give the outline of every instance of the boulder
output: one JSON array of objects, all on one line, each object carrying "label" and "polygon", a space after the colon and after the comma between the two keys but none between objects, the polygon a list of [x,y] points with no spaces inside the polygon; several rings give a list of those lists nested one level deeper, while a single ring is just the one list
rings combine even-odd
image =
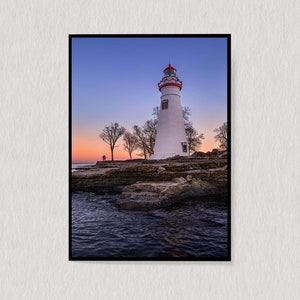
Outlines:
[{"label": "boulder", "polygon": [[183,177],[180,178],[174,178],[174,180],[170,182],[139,182],[123,188],[123,191],[120,199],[116,201],[117,207],[130,210],[147,210],[160,208],[170,206],[193,196],[201,196],[210,194],[216,192],[216,187],[209,183],[192,178],[189,184]]}]

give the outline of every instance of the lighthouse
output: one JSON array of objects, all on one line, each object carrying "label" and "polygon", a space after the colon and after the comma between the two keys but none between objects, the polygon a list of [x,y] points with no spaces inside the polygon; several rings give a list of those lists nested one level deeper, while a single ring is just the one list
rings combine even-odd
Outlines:
[{"label": "lighthouse", "polygon": [[158,88],[161,93],[160,109],[159,111],[157,132],[154,149],[154,154],[148,159],[164,159],[178,155],[183,156],[188,156],[188,148],[183,115],[181,103],[180,92],[182,88],[182,81],[177,76],[177,70],[170,63],[164,70],[162,79],[158,84]]}]

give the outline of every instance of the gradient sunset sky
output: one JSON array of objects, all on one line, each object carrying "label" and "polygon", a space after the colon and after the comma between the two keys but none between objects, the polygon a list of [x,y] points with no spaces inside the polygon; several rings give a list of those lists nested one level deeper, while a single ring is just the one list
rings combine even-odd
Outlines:
[{"label": "gradient sunset sky", "polygon": [[[205,138],[199,150],[205,152],[218,147],[214,139],[214,128],[218,127],[227,121],[227,39],[220,37],[125,37],[105,37],[72,37],[72,62],[72,158],[72,162],[95,162],[102,159],[103,154],[110,160],[110,147],[98,137],[105,125],[116,122],[132,132],[132,125],[143,125],[145,121],[152,118],[153,107],[160,105],[160,93],[157,86],[162,77],[163,69],[170,63],[176,68],[179,79],[183,81],[183,87],[181,91],[181,105],[190,107],[192,115],[190,119],[199,133],[204,133]],[[123,150],[122,139],[120,139],[114,152],[115,160],[129,159],[128,153]],[[137,154],[141,151],[135,151],[132,158],[140,158]]]}]

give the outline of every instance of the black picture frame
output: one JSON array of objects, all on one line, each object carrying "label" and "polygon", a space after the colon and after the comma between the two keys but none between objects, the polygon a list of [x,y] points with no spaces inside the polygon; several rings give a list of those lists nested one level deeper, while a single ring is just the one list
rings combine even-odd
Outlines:
[{"label": "black picture frame", "polygon": [[[68,214],[69,226],[69,248],[68,259],[71,261],[225,261],[231,261],[231,34],[152,34],[128,34],[124,35],[116,34],[70,34],[68,38],[69,48],[69,127],[69,196]],[[95,257],[91,256],[87,257],[83,256],[73,256],[72,253],[72,43],[73,39],[98,38],[107,38],[111,39],[116,38],[142,38],[168,38],[172,37],[179,38],[225,38],[227,41],[227,113],[228,135],[228,147],[227,164],[228,162],[227,173],[228,178],[227,185],[227,193],[228,197],[227,202],[227,255],[223,257],[209,257],[204,256],[198,257],[136,257],[112,257],[108,256],[102,257]]]}]

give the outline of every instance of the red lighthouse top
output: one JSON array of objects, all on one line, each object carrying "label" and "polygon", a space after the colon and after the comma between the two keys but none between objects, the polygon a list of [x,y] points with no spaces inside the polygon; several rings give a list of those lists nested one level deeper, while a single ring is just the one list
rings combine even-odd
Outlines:
[{"label": "red lighthouse top", "polygon": [[174,68],[170,63],[167,68],[164,69],[164,73],[166,70],[174,70],[176,72],[177,71],[176,68]]},{"label": "red lighthouse top", "polygon": [[158,87],[160,92],[162,88],[166,86],[177,86],[181,91],[182,86],[182,82],[177,76],[177,70],[170,64],[164,69],[163,73],[164,73],[162,80],[159,82]]}]

